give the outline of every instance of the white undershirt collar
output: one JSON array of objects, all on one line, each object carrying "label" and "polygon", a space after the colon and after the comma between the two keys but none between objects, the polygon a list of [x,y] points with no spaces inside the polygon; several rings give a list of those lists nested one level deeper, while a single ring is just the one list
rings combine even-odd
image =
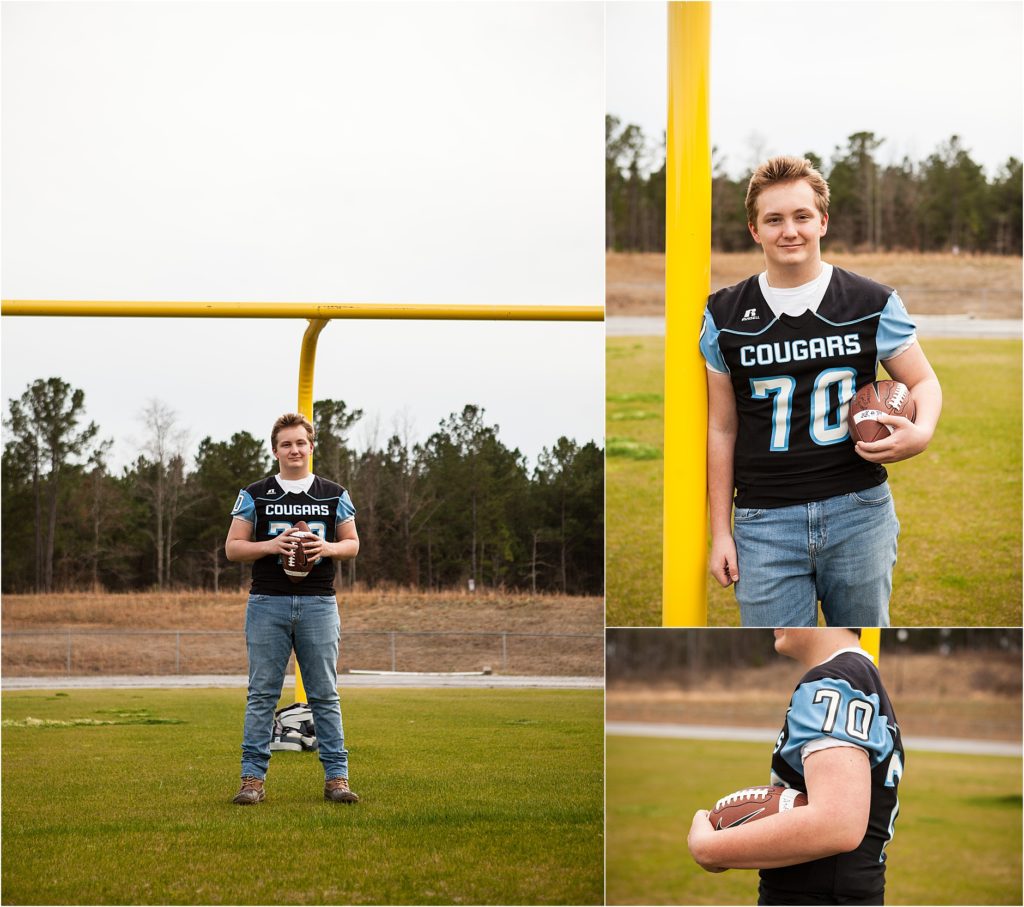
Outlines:
[{"label": "white undershirt collar", "polygon": [[280,473],[274,476],[278,483],[283,490],[288,493],[304,493],[308,492],[312,485],[315,477],[312,473],[300,479],[294,480],[284,479]]},{"label": "white undershirt collar", "polygon": [[816,313],[830,282],[834,266],[822,261],[822,269],[818,276],[811,281],[796,287],[788,288],[776,288],[769,285],[766,271],[760,273],[758,279],[761,292],[776,318],[783,314],[795,317],[809,310]]}]

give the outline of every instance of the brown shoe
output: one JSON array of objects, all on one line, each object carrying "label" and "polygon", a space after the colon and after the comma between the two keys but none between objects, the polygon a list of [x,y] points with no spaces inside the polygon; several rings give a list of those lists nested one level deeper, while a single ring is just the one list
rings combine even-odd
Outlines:
[{"label": "brown shoe", "polygon": [[355,803],[360,801],[358,795],[349,789],[348,781],[345,777],[326,780],[324,790],[324,799],[335,802],[348,803]]},{"label": "brown shoe", "polygon": [[241,780],[241,787],[237,795],[233,798],[232,803],[240,805],[251,805],[262,802],[265,798],[264,781],[253,776],[243,776]]}]

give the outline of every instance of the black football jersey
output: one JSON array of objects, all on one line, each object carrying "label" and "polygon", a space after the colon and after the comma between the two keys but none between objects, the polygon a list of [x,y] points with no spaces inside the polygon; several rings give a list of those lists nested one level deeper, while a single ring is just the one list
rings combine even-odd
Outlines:
[{"label": "black football jersey", "polygon": [[876,379],[879,360],[887,359],[914,337],[914,326],[895,290],[834,266],[830,281],[816,312],[775,316],[765,299],[756,276],[712,294],[706,308],[700,342],[701,351],[714,370],[730,373],[739,418],[734,464],[737,507],[770,508],[815,501],[876,486],[886,480],[886,470],[857,456],[847,425],[849,403],[857,389]]},{"label": "black football jersey", "polygon": [[811,669],[800,680],[792,696],[786,718],[772,757],[771,783],[806,792],[802,751],[805,745],[824,739],[856,745],[867,753],[871,774],[871,799],[867,831],[859,847],[853,851],[787,867],[760,871],[761,904],[835,904],[865,902],[881,904],[884,892],[886,847],[892,838],[899,809],[898,786],[904,770],[905,758],[896,716],[877,669],[865,651],[844,649],[826,662]]},{"label": "black football jersey", "polygon": [[[336,526],[355,517],[355,508],[348,493],[341,485],[316,476],[307,492],[286,492],[278,482],[276,476],[269,476],[240,491],[230,516],[252,522],[252,540],[264,541],[284,532],[300,521],[306,522],[312,532],[329,542],[337,541]],[[334,561],[329,558],[320,558],[306,577],[296,584],[286,575],[279,555],[268,555],[253,562],[251,593],[265,595],[331,595],[334,591]]]}]

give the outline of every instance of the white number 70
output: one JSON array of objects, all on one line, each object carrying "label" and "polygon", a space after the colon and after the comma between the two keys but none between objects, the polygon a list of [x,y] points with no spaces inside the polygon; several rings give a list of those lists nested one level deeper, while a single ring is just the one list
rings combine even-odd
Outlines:
[{"label": "white number 70", "polygon": [[[875,710],[873,704],[863,699],[853,699],[848,703],[845,721],[845,731],[850,737],[865,741],[869,739],[871,726]],[[815,692],[813,704],[827,703],[826,717],[821,729],[824,734],[831,734],[835,728],[842,697],[838,691],[826,689],[820,689]]]},{"label": "white number 70", "polygon": [[[846,423],[849,401],[854,397],[856,372],[848,368],[831,368],[823,371],[816,376],[811,397],[810,432],[812,440],[821,447],[838,443],[846,439],[849,433]],[[781,375],[772,377],[750,379],[752,399],[772,399],[772,427],[770,443],[770,451],[785,451],[789,450],[793,398],[797,381],[791,376]],[[829,408],[830,389],[834,384],[838,385],[838,407]]]}]

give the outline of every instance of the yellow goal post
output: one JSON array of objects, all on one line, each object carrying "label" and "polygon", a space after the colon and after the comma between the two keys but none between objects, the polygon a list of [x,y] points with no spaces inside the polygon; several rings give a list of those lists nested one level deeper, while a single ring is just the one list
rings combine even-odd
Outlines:
[{"label": "yellow goal post", "polygon": [[[11,299],[1,301],[0,313],[4,316],[65,317],[135,317],[158,318],[170,317],[247,318],[305,318],[308,322],[300,349],[297,410],[313,420],[313,383],[317,343],[320,333],[331,319],[533,321],[603,322],[604,306],[453,304],[263,302],[189,301],[43,300]],[[305,701],[305,692],[299,668],[296,662],[295,701]]]},{"label": "yellow goal post", "polygon": [[663,560],[662,626],[707,626],[706,586],[707,564],[707,422],[706,373],[697,342],[700,315],[710,289],[711,195],[711,152],[709,128],[709,74],[711,7],[709,2],[669,2],[668,7],[668,119],[666,161],[666,268],[665,323]]},{"label": "yellow goal post", "polygon": [[880,648],[881,630],[878,628],[862,628],[861,639],[861,647],[870,653],[877,667],[880,663]]}]

